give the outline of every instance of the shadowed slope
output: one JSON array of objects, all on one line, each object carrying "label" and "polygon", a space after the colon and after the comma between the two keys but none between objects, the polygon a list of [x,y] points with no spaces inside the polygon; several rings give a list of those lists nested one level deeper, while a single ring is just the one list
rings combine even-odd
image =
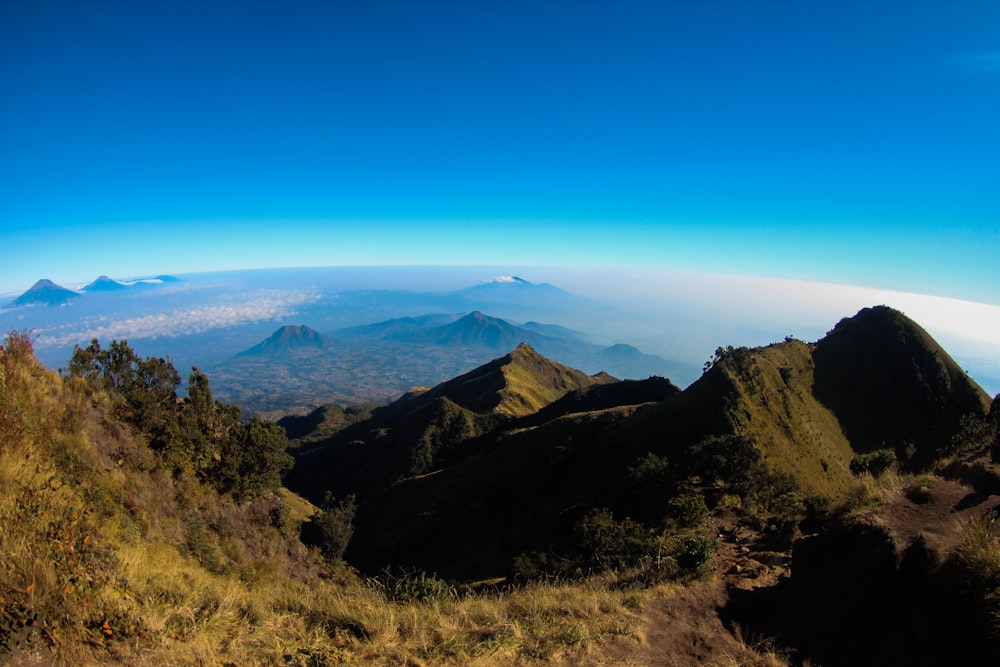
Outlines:
[{"label": "shadowed slope", "polygon": [[[599,399],[625,392],[624,383],[581,390],[518,421],[519,429],[484,435],[477,450],[433,474],[409,480],[376,497],[359,512],[359,527],[350,553],[359,567],[376,569],[391,561],[461,578],[509,574],[514,558],[527,551],[564,553],[573,547],[573,524],[591,508],[608,507],[618,516],[650,514],[645,503],[665,504],[672,496],[642,499],[635,495],[634,467],[650,452],[667,463],[669,494],[692,488],[710,495],[718,491],[699,451],[699,443],[714,436],[733,436],[757,449],[770,472],[787,474],[797,485],[799,497],[820,494],[834,501],[842,500],[855,482],[849,468],[852,457],[873,437],[863,431],[863,418],[889,409],[898,421],[888,423],[879,437],[898,440],[912,433],[908,420],[918,420],[931,432],[949,434],[957,431],[960,409],[922,414],[924,403],[904,399],[918,394],[923,384],[905,367],[885,369],[880,381],[892,398],[883,406],[876,396],[858,391],[841,394],[837,411],[820,401],[814,391],[820,363],[847,368],[858,364],[854,351],[792,340],[760,348],[731,348],[722,351],[709,371],[682,393],[668,392],[661,402],[640,407]],[[935,357],[938,346],[926,337],[911,346],[891,334],[899,322],[910,331],[913,324],[899,313],[873,325],[885,357]],[[983,415],[976,385],[966,384],[959,379],[933,385],[934,404],[966,406]],[[857,432],[843,426],[840,415],[858,415]],[[814,363],[814,353],[830,355]],[[711,454],[726,459],[726,449]]]},{"label": "shadowed slope", "polygon": [[612,380],[606,376],[594,377],[550,361],[527,345],[523,343],[510,353],[470,372],[425,391],[413,391],[388,406],[375,410],[371,418],[346,428],[327,439],[303,447],[297,454],[297,464],[287,479],[287,485],[319,500],[327,490],[341,496],[351,493],[366,495],[384,488],[396,480],[429,472],[474,452],[467,442],[508,427],[515,418],[532,413],[558,399],[568,392]]},{"label": "shadowed slope", "polygon": [[854,449],[861,452],[884,448],[903,450],[911,443],[915,449],[915,464],[925,464],[946,448],[955,432],[959,418],[970,413],[985,415],[989,407],[989,397],[922,328],[900,312],[884,306],[864,309],[852,318],[842,320],[826,337],[817,343],[815,353],[815,394],[838,418]]}]

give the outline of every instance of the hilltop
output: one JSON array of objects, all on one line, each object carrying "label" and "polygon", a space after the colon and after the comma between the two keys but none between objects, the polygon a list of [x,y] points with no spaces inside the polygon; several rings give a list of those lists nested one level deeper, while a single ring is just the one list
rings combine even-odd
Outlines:
[{"label": "hilltop", "polygon": [[534,413],[572,391],[611,381],[609,376],[590,376],[544,358],[527,344],[521,344],[510,353],[472,371],[429,389],[417,387],[389,405],[373,410],[369,418],[336,432],[328,439],[316,439],[296,452],[299,463],[289,475],[287,483],[319,502],[328,490],[340,497],[350,494],[368,494],[382,490],[398,479],[439,469],[444,462],[468,455],[469,449],[478,438],[514,423],[517,418]]},{"label": "hilltop", "polygon": [[127,285],[112,279],[105,275],[101,275],[96,279],[82,288],[82,291],[87,292],[118,291],[128,289]]}]

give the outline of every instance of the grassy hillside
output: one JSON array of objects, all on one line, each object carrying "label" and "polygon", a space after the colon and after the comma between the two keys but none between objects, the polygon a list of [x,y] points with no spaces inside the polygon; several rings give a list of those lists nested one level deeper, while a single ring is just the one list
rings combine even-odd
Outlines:
[{"label": "grassy hillside", "polygon": [[772,468],[791,474],[808,493],[821,494],[839,502],[854,483],[849,465],[854,455],[851,443],[844,433],[836,416],[813,396],[814,367],[812,347],[800,341],[791,340],[750,351],[734,351],[724,356],[713,371],[723,374],[731,385],[726,412],[732,432],[749,437],[762,451],[765,459]]},{"label": "grassy hillside", "polygon": [[402,479],[431,472],[474,453],[480,445],[480,439],[510,427],[518,417],[532,414],[570,392],[614,381],[608,375],[590,376],[544,358],[527,345],[522,344],[510,353],[478,368],[426,390],[412,391],[390,405],[373,410],[369,418],[347,426],[323,438],[310,431],[295,430],[304,421],[284,420],[301,437],[292,444],[301,445],[296,451],[297,465],[287,478],[289,486],[319,502],[328,491],[341,498],[351,494],[367,497]]},{"label": "grassy hillside", "polygon": [[[879,351],[863,353],[892,360],[890,368],[873,364],[866,372],[845,349],[839,359],[828,338],[813,346],[793,339],[760,348],[720,348],[703,377],[683,392],[667,391],[653,398],[655,383],[613,383],[579,390],[492,431],[478,431],[474,455],[443,463],[434,474],[404,481],[360,508],[358,529],[350,553],[360,567],[377,570],[391,563],[439,571],[458,578],[508,576],[523,571],[525,553],[544,562],[550,571],[586,570],[593,557],[580,547],[579,532],[589,513],[609,511],[619,530],[641,530],[670,540],[679,535],[676,515],[700,506],[711,512],[733,511],[750,523],[785,528],[846,501],[858,484],[852,466],[861,466],[871,438],[862,425],[872,423],[886,442],[913,444],[884,453],[905,466],[939,459],[946,451],[937,447],[958,435],[965,415],[985,416],[985,396],[924,333],[902,341],[892,333],[900,327],[911,333],[920,329],[901,314],[876,312],[880,317],[862,327],[875,333]],[[853,383],[876,386],[878,394],[856,388],[831,403],[825,385],[816,380],[817,366],[855,369]],[[538,372],[545,382],[535,380],[531,369],[542,368],[531,351],[530,362],[513,365],[526,384],[553,386],[550,372]],[[935,370],[950,381],[927,387],[922,377],[911,372],[929,358],[936,360]],[[934,405],[954,406],[928,414],[926,402],[899,399],[929,390]],[[433,396],[463,384],[458,379],[421,396]],[[935,434],[933,442],[913,432],[912,422]],[[868,310],[848,322],[870,320]],[[640,410],[636,403],[657,400]]]}]

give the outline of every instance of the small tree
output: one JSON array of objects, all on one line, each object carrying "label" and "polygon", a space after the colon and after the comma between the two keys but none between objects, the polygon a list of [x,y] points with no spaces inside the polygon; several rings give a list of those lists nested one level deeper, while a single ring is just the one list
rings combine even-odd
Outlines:
[{"label": "small tree", "polygon": [[209,475],[220,491],[230,493],[239,501],[276,488],[281,485],[281,475],[293,465],[293,459],[287,452],[287,438],[284,430],[274,422],[254,417],[247,424],[234,428],[222,442],[218,463]]},{"label": "small tree", "polygon": [[356,511],[355,497],[351,495],[339,502],[328,492],[324,501],[321,512],[311,520],[312,529],[302,528],[312,534],[303,534],[303,540],[318,546],[324,557],[330,561],[337,561],[342,559],[354,531],[353,523]]}]

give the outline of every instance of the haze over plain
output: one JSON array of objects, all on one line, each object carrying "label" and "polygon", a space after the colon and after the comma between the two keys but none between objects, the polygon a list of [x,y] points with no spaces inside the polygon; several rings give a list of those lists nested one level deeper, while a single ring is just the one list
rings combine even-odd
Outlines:
[{"label": "haze over plain", "polygon": [[834,307],[881,295],[935,332],[935,317],[1000,378],[997,332],[1000,238],[1000,12],[995,3],[974,1],[933,6],[899,2],[797,3],[296,3],[6,3],[0,9],[0,86],[7,92],[0,119],[0,292],[18,294],[42,276],[73,287],[104,273],[114,277],[287,266],[486,265],[577,291],[639,301],[675,327],[679,302],[714,311],[715,344],[749,342],[765,323],[785,330],[820,309],[810,326],[831,327]]}]

